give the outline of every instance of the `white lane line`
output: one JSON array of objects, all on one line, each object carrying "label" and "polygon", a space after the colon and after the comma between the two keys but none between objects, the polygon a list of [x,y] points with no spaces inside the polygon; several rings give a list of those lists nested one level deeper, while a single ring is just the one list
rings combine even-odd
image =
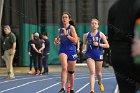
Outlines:
[{"label": "white lane line", "polygon": [[60,77],[56,77],[54,78],[50,78],[38,80],[33,81],[25,83],[21,85],[14,87],[4,90],[0,91],[0,93],[2,93],[15,89],[28,85],[36,82],[42,81],[49,80],[57,78],[61,78]]},{"label": "white lane line", "polygon": [[[40,77],[47,77],[45,76],[37,76],[33,77],[24,78],[16,79],[8,80],[1,82],[0,83],[1,84],[10,82],[22,80],[37,78]],[[110,75],[114,75],[110,73],[103,73],[103,77],[104,76],[107,74],[108,75],[109,74]],[[61,76],[59,75],[51,75],[54,76]],[[89,75],[88,73],[87,75]]]},{"label": "white lane line", "polygon": [[22,80],[31,79],[41,77],[47,77],[45,76],[36,76],[34,77],[25,78],[15,79],[9,80],[1,82],[0,83],[0,84],[9,82]]},{"label": "white lane line", "polygon": [[[16,78],[19,77],[17,78],[21,77],[19,78],[25,77],[25,76],[23,76],[19,75],[21,76],[16,76]],[[4,79],[7,75],[3,76],[2,75],[1,79]],[[32,76],[30,75],[26,75],[26,77],[29,76]]]},{"label": "white lane line", "polygon": [[[41,90],[35,93],[40,93],[44,91],[49,89],[50,88],[55,86],[61,83],[62,82],[58,82],[54,84],[53,85]],[[83,77],[81,78],[75,78],[75,80],[85,79],[86,78],[90,78],[88,77]]]},{"label": "white lane line", "polygon": [[48,89],[57,85],[61,83],[62,82],[57,82],[59,83],[56,83],[44,89],[37,92],[35,93],[40,93]]},{"label": "white lane line", "polygon": [[117,83],[114,93],[118,93],[118,88],[119,90],[118,85]]},{"label": "white lane line", "polygon": [[[86,84],[78,90],[74,93],[78,93],[90,84],[89,82]],[[110,77],[108,78],[104,78],[101,80],[106,80],[116,78],[114,77]],[[97,81],[99,80],[94,80]]]},{"label": "white lane line", "polygon": [[89,82],[86,84],[78,90],[74,93],[78,93],[90,84]]}]

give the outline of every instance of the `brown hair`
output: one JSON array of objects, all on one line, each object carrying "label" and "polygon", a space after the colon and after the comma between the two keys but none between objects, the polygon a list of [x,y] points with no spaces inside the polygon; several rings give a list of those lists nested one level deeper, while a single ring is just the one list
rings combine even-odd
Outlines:
[{"label": "brown hair", "polygon": [[70,13],[66,12],[63,12],[63,16],[65,14],[67,14],[71,21],[72,19]]},{"label": "brown hair", "polygon": [[66,12],[63,12],[63,16],[65,14],[67,14],[69,18],[70,19],[69,24],[75,26],[75,23],[72,19],[70,13]]},{"label": "brown hair", "polygon": [[99,25],[99,20],[95,18],[94,18],[90,20],[93,21],[97,21]]}]

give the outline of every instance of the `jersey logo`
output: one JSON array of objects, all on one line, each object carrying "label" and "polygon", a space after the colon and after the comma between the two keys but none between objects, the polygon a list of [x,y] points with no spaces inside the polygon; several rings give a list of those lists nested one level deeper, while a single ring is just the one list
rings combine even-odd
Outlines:
[{"label": "jersey logo", "polygon": [[98,37],[94,37],[92,38],[93,42],[98,42]]},{"label": "jersey logo", "polygon": [[100,59],[103,59],[103,55],[100,55]]},{"label": "jersey logo", "polygon": [[79,55],[75,54],[71,56],[75,59],[79,57],[77,56]]}]

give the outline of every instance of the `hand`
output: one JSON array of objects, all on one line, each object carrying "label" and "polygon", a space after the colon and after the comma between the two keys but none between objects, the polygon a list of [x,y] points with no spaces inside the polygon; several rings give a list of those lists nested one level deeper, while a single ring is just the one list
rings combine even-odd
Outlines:
[{"label": "hand", "polygon": [[60,40],[57,38],[55,38],[54,43],[56,45],[60,44]]},{"label": "hand", "polygon": [[15,54],[16,49],[15,51],[15,49],[10,49],[9,55],[10,54],[11,55]]},{"label": "hand", "polygon": [[134,57],[140,55],[140,40],[138,40],[134,39],[132,46],[132,56]]},{"label": "hand", "polygon": [[66,29],[64,28],[62,28],[64,35],[67,35]]},{"label": "hand", "polygon": [[82,50],[82,53],[85,54],[86,53],[86,49]]},{"label": "hand", "polygon": [[80,50],[78,48],[77,51],[78,55],[80,52]]},{"label": "hand", "polygon": [[98,46],[100,44],[97,42],[93,42],[94,47],[95,46]]},{"label": "hand", "polygon": [[38,53],[42,53],[42,50],[39,50]]}]

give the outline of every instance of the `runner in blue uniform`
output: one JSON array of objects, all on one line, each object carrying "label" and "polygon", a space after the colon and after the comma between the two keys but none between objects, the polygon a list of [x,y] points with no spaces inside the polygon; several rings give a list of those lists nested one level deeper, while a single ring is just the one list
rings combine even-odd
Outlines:
[{"label": "runner in blue uniform", "polygon": [[65,12],[64,11],[62,18],[62,20],[64,28],[61,28],[59,31],[59,35],[56,39],[55,37],[54,44],[56,45],[60,44],[59,57],[61,64],[62,68],[61,77],[62,87],[60,91],[57,93],[65,93],[65,87],[67,80],[67,72],[68,74],[70,79],[70,83],[71,87],[70,93],[74,93],[74,75],[76,60],[77,60],[76,45],[78,38],[77,40],[77,36],[74,26],[70,25],[69,22],[70,20],[71,22],[71,15],[69,13]]},{"label": "runner in blue uniform", "polygon": [[98,81],[99,87],[101,91],[104,91],[104,87],[101,80],[102,76],[102,71],[103,55],[103,49],[101,48],[109,48],[109,45],[105,35],[101,32],[98,29],[99,25],[99,21],[96,19],[92,19],[91,21],[91,25],[92,31],[85,34],[84,33],[83,47],[83,51],[81,52],[85,53],[85,57],[87,58],[87,63],[90,73],[90,79],[91,89],[90,93],[94,93],[95,76],[95,71],[97,76],[98,77]]}]

